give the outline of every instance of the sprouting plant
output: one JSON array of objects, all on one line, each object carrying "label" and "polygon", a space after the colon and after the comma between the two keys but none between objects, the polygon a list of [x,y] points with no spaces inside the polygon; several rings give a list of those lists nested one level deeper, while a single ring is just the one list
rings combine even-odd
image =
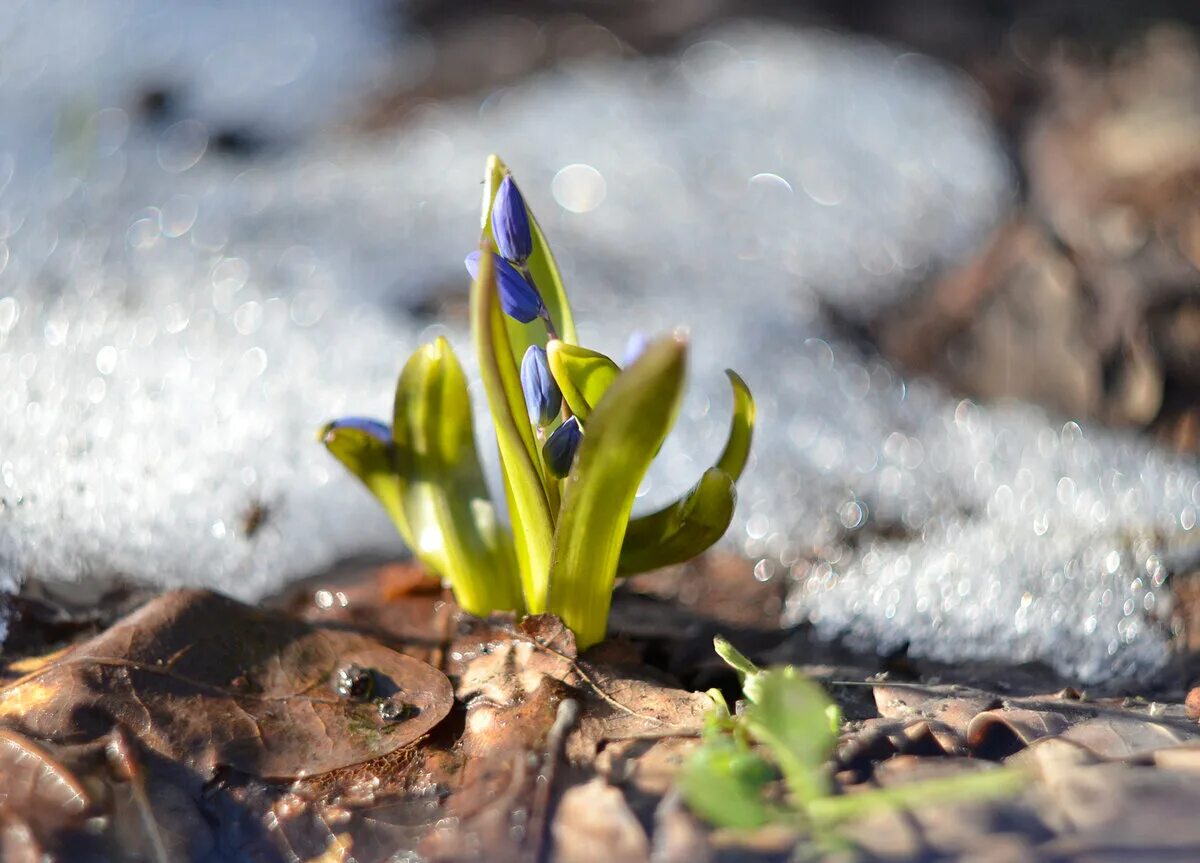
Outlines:
[{"label": "sprouting plant", "polygon": [[[790,666],[760,669],[725,640],[717,637],[713,645],[722,659],[739,673],[745,698],[735,715],[718,689],[707,692],[714,705],[707,716],[702,742],[684,766],[680,776],[680,791],[692,810],[715,826],[745,830],[778,823],[826,840],[833,828],[845,821],[887,807],[909,808],[931,803],[1006,795],[1020,789],[1026,780],[1022,772],[1005,768],[837,796],[827,768],[837,742],[841,719],[839,708],[820,687]],[[782,779],[782,795],[775,793]]]},{"label": "sprouting plant", "polygon": [[607,356],[580,346],[562,282],[545,238],[504,164],[493,155],[487,164],[480,249],[467,256],[472,336],[499,449],[503,487],[512,528],[498,520],[477,456],[465,374],[445,338],[419,348],[405,364],[396,390],[392,422],[347,417],[327,424],[318,435],[326,446],[381,502],[415,556],[450,584],[463,609],[482,616],[496,610],[559,614],[584,648],[604,638],[614,579],[687,560],[714,544],[729,527],[736,499],[735,484],[749,457],[755,404],[742,378],[729,371],[735,405],[725,449],[689,492],[659,511],[630,518],[636,491],[674,421],[684,386],[687,344],[681,336],[631,340],[623,368]]}]

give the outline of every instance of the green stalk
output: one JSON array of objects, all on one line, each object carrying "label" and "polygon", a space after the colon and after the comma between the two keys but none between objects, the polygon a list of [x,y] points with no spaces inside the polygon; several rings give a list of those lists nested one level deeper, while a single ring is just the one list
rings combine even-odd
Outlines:
[{"label": "green stalk", "polygon": [[503,313],[500,309],[491,254],[481,255],[478,276],[470,289],[471,326],[482,378],[494,422],[506,491],[513,522],[515,547],[526,610],[533,615],[546,610],[549,564],[553,538],[553,520],[540,469],[540,458],[528,419],[517,364],[514,360]]},{"label": "green stalk", "polygon": [[908,785],[872,789],[838,796],[825,796],[809,801],[804,808],[813,824],[830,826],[882,810],[900,808],[910,809],[939,803],[962,802],[973,802],[1015,794],[1029,783],[1029,774],[1013,768],[997,768],[964,775],[918,781]]}]

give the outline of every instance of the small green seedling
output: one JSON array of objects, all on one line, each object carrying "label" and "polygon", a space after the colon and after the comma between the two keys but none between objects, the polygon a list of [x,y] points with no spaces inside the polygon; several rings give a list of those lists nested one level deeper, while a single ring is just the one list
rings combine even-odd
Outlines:
[{"label": "small green seedling", "polygon": [[729,527],[736,499],[735,484],[748,460],[756,408],[745,382],[729,370],[734,406],[725,449],[692,489],[668,507],[631,519],[636,491],[676,417],[684,386],[687,344],[678,334],[630,347],[623,368],[607,356],[580,346],[562,281],[545,238],[504,164],[492,155],[486,169],[481,243],[465,262],[471,275],[470,312],[472,335],[500,455],[501,473],[511,527],[499,521],[478,460],[466,376],[446,339],[418,348],[403,368],[396,391],[392,422],[352,417],[326,424],[318,438],[377,497],[416,556],[451,586],[462,609],[481,616],[498,610],[557,614],[573,630],[581,649],[603,640],[615,578],[686,561],[714,544]]},{"label": "small green seedling", "polygon": [[[701,746],[693,753],[681,772],[680,789],[692,810],[716,827],[747,830],[778,823],[826,839],[839,823],[885,808],[909,808],[939,802],[1010,795],[1024,785],[1024,774],[1014,769],[997,769],[969,775],[835,796],[828,768],[842,723],[839,709],[822,688],[790,666],[761,670],[722,638],[715,639],[715,651],[739,674],[745,696],[740,713],[732,714],[719,690],[708,691],[714,704],[707,717]],[[781,778],[783,795],[776,793]]]}]

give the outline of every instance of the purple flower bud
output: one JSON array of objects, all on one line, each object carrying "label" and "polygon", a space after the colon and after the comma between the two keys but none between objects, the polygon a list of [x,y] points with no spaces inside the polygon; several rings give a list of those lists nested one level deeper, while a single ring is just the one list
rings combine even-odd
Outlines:
[{"label": "purple flower bud", "polygon": [[510,176],[506,176],[500,185],[495,196],[492,211],[492,225],[494,238],[501,255],[508,260],[517,263],[524,263],[532,252],[532,238],[526,205],[520,192]]},{"label": "purple flower bud", "polygon": [[649,345],[649,338],[641,331],[634,330],[630,335],[626,343],[623,356],[623,365],[626,366],[633,364],[641,355]]},{"label": "purple flower bud", "polygon": [[572,466],[576,452],[583,437],[583,433],[576,417],[572,415],[550,435],[543,448],[543,456],[548,471],[556,477],[562,478],[567,476]]},{"label": "purple flower bud", "polygon": [[525,399],[531,422],[537,426],[545,426],[552,422],[560,409],[562,400],[561,392],[549,369],[546,351],[539,346],[531,345],[523,356],[520,371],[520,377]]},{"label": "purple flower bud", "polygon": [[365,432],[375,437],[385,444],[392,444],[392,431],[389,425],[379,420],[361,417],[346,417],[330,422],[326,427],[326,434],[344,428],[350,428]]},{"label": "purple flower bud", "polygon": [[[492,255],[501,307],[506,314],[523,323],[529,323],[538,317],[546,315],[546,309],[536,289],[508,261],[493,253],[488,253]],[[477,278],[480,256],[479,250],[466,255],[465,265],[472,278]]]}]

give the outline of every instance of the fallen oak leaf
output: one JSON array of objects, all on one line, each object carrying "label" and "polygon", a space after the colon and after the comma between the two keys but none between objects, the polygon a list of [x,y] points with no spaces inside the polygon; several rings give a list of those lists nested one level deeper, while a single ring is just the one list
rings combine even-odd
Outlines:
[{"label": "fallen oak leaf", "polygon": [[[383,756],[422,737],[445,717],[453,703],[449,681],[436,669],[357,634],[324,630],[205,591],[177,591],[161,596],[99,635],[75,647],[30,674],[0,688],[0,723],[35,738],[53,741],[97,740],[121,725],[150,750],[184,764],[207,778],[222,763],[255,776],[285,778],[326,772]],[[371,699],[344,698],[331,685],[339,669],[352,664],[371,671],[377,694]]]},{"label": "fallen oak leaf", "polygon": [[159,782],[152,789],[142,758],[137,746],[121,728],[115,728],[105,750],[108,766],[113,777],[110,821],[119,846],[125,854],[162,863],[190,856],[201,857],[212,843],[193,801],[174,784]]},{"label": "fallen oak leaf", "polygon": [[15,680],[32,673],[43,667],[70,649],[62,648],[43,655],[24,657],[14,660],[6,665],[0,672],[0,676],[5,680]]},{"label": "fallen oak leaf", "polygon": [[45,830],[56,830],[79,822],[93,807],[93,800],[84,785],[72,771],[35,742],[12,731],[0,730],[0,774],[3,778],[0,788],[0,816],[16,815]]}]

